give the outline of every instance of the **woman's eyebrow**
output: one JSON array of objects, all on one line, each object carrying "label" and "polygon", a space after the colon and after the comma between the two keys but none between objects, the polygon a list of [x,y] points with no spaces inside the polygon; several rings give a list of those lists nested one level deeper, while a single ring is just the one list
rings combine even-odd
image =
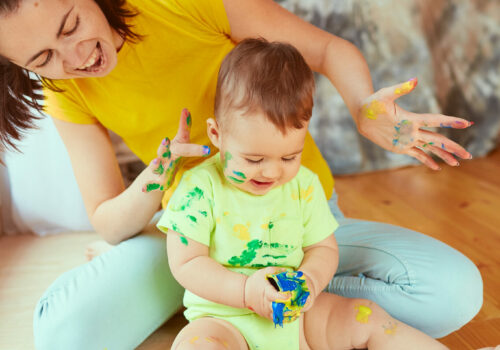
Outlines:
[{"label": "woman's eyebrow", "polygon": [[[65,26],[67,20],[72,10],[73,10],[74,6],[63,16],[63,17],[59,28],[55,38],[59,38],[61,35]],[[25,66],[27,66],[45,52],[45,50],[41,50],[30,58],[25,64]]]}]

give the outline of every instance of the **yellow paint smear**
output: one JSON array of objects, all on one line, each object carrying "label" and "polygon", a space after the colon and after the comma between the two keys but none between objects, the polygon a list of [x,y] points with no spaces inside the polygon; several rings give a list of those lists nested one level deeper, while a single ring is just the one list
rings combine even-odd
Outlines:
[{"label": "yellow paint smear", "polygon": [[358,312],[356,316],[356,321],[360,322],[365,324],[369,322],[369,317],[372,313],[372,310],[368,307],[363,305],[360,305],[355,307],[355,309],[359,311]]},{"label": "yellow paint smear", "polygon": [[362,106],[362,114],[366,117],[370,119],[375,120],[377,119],[378,115],[386,113],[386,111],[385,104],[377,100],[373,100],[370,104],[366,104]]},{"label": "yellow paint smear", "polygon": [[233,231],[235,234],[235,236],[241,240],[245,240],[246,241],[250,240],[250,235],[249,230],[250,224],[248,221],[246,225],[238,224],[234,225],[233,230]]},{"label": "yellow paint smear", "polygon": [[396,333],[397,327],[397,323],[392,324],[390,321],[389,326],[389,327],[386,328],[384,325],[384,333],[390,335],[394,335]]},{"label": "yellow paint smear", "polygon": [[394,93],[397,94],[406,94],[413,90],[416,85],[417,82],[416,79],[411,79],[403,84],[399,87],[395,89]]},{"label": "yellow paint smear", "polygon": [[194,337],[190,339],[190,343],[193,344],[199,339],[199,336],[194,336]]}]

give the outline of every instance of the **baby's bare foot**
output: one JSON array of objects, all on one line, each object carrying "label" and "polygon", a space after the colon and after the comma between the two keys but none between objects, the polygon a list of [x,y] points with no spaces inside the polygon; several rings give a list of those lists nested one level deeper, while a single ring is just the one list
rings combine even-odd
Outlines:
[{"label": "baby's bare foot", "polygon": [[104,253],[113,247],[113,246],[103,240],[99,240],[91,243],[86,247],[85,256],[88,261],[92,260],[95,257],[100,255]]}]

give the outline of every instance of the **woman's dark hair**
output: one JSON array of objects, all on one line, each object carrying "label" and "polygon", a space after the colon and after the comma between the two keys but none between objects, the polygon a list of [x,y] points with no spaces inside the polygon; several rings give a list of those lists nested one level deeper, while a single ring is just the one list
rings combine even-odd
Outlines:
[{"label": "woman's dark hair", "polygon": [[[34,121],[41,118],[39,114],[43,109],[43,102],[42,86],[58,92],[63,92],[53,81],[37,75],[9,61],[0,55],[0,140],[0,151],[7,147],[18,150],[15,141],[21,139],[25,130],[35,127]],[[142,36],[134,32],[131,24],[127,23],[127,19],[137,16],[138,12],[126,5],[126,0],[94,0],[103,12],[110,25],[121,37],[130,42],[136,42],[141,40]],[[21,0],[0,0],[0,14],[10,13],[18,10]]]}]

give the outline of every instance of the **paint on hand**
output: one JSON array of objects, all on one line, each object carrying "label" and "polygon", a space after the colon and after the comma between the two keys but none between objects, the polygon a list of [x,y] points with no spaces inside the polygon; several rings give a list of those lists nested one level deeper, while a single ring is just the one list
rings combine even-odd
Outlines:
[{"label": "paint on hand", "polygon": [[411,135],[413,131],[413,124],[411,121],[407,120],[403,120],[400,122],[395,126],[394,125],[395,133],[394,138],[392,142],[393,146],[395,146],[399,145],[402,147],[404,147],[413,142],[413,137],[412,139]]},{"label": "paint on hand", "polygon": [[384,114],[386,113],[386,109],[385,104],[377,100],[373,100],[368,104],[364,104],[362,107],[361,111],[362,115],[369,119],[376,120],[379,115]]},{"label": "paint on hand", "polygon": [[154,173],[159,174],[157,175],[161,175],[163,174],[165,170],[163,166],[163,164],[161,161],[159,165],[154,171]]},{"label": "paint on hand", "polygon": [[164,187],[157,183],[151,183],[146,185],[146,192],[149,192],[160,189],[161,190],[163,191]]},{"label": "paint on hand", "polygon": [[224,155],[224,160],[223,158],[224,164],[223,162],[224,166],[223,164],[224,167],[224,170],[227,169],[228,163],[228,161],[232,159],[232,156],[227,150]]},{"label": "paint on hand", "polygon": [[384,333],[390,335],[394,335],[396,333],[397,329],[397,324],[395,321],[394,323],[390,321],[388,326],[384,326],[383,324],[384,332]]},{"label": "paint on hand", "polygon": [[193,336],[195,337],[191,338],[189,342],[192,344],[194,344],[196,341],[197,340],[199,339],[199,336]]},{"label": "paint on hand", "polygon": [[162,158],[165,158],[170,159],[171,157],[171,152],[168,148],[162,155]]},{"label": "paint on hand", "polygon": [[424,147],[424,148],[428,146],[431,146],[435,143],[431,142],[428,142],[430,143],[424,143],[422,147]]},{"label": "paint on hand", "polygon": [[250,239],[250,235],[249,230],[251,223],[247,221],[246,225],[238,224],[234,225],[233,230],[235,238],[236,237],[241,240],[249,241]]},{"label": "paint on hand", "polygon": [[289,323],[295,321],[300,315],[301,310],[304,306],[310,294],[310,292],[306,283],[305,277],[301,271],[287,271],[278,273],[265,275],[266,277],[271,284],[280,292],[289,292],[290,298],[283,300],[284,299],[272,301],[273,319],[274,324],[283,327],[283,323]]},{"label": "paint on hand", "polygon": [[205,145],[203,147],[203,155],[206,156],[210,155],[211,151],[210,147]]},{"label": "paint on hand", "polygon": [[408,81],[404,83],[397,88],[395,89],[394,93],[398,95],[402,94],[406,94],[413,90],[417,84],[417,78],[413,78]]},{"label": "paint on hand", "polygon": [[358,312],[356,316],[356,320],[357,322],[367,324],[369,321],[369,316],[371,315],[372,311],[369,307],[362,305],[358,305],[360,306],[355,306],[355,309],[359,311]]},{"label": "paint on hand", "polygon": [[188,111],[188,115],[186,119],[186,123],[187,127],[191,127],[192,123],[191,113],[189,112]]}]

